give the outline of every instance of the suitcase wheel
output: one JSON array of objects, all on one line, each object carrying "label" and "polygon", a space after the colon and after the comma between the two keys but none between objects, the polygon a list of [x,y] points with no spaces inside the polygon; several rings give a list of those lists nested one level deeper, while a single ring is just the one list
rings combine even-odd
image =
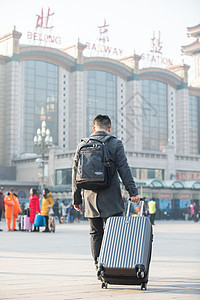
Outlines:
[{"label": "suitcase wheel", "polygon": [[108,286],[107,282],[102,282],[101,286],[102,288],[103,290],[103,288],[107,289],[107,284]]},{"label": "suitcase wheel", "polygon": [[144,272],[142,271],[143,272],[139,271],[137,273],[137,278],[144,278],[145,276]]},{"label": "suitcase wheel", "polygon": [[141,286],[141,290],[147,290],[147,283],[145,282],[146,283],[142,283]]}]

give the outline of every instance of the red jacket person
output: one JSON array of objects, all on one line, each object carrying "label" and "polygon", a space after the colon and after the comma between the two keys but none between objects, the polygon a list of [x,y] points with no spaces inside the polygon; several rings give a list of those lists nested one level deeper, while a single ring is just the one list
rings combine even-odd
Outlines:
[{"label": "red jacket person", "polygon": [[[30,191],[29,203],[30,213],[30,221],[33,225],[34,223],[35,215],[38,213],[40,213],[40,209],[39,196],[37,194],[37,190],[35,188],[31,188]],[[36,231],[36,229],[34,226],[34,231]]]}]

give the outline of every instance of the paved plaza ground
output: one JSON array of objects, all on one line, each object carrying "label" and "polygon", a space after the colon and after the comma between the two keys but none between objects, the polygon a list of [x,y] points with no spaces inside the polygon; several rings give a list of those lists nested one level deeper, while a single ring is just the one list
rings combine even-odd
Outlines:
[{"label": "paved plaza ground", "polygon": [[108,285],[108,289],[102,289],[100,281],[97,280],[94,266],[91,258],[89,240],[89,228],[88,221],[81,221],[80,223],[66,224],[57,224],[56,233],[20,232],[8,232],[6,228],[5,219],[2,223],[3,232],[0,232],[0,299],[34,299],[38,300],[43,299],[73,300],[88,299],[110,299],[121,300],[138,299],[147,300],[184,299],[200,299],[200,222],[196,223],[189,221],[157,221],[154,227],[154,236],[152,260],[150,270],[149,283],[146,291],[141,291],[139,286],[122,286]]}]

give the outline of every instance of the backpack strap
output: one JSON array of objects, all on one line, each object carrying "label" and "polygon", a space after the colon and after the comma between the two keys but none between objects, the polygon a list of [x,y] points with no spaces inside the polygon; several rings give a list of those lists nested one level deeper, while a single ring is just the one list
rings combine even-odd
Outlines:
[{"label": "backpack strap", "polygon": [[87,143],[89,140],[89,138],[83,138],[82,137],[81,142],[83,142]]},{"label": "backpack strap", "polygon": [[93,140],[101,143],[108,144],[109,140],[113,138],[117,138],[114,136],[110,135],[106,135],[104,136],[100,139],[95,138],[91,137],[87,139],[83,139],[81,140],[86,142],[86,144],[89,140]]}]

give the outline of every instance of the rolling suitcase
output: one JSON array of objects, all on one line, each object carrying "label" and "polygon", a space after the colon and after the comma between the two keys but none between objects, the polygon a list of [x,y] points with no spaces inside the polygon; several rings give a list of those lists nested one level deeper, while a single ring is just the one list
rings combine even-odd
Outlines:
[{"label": "rolling suitcase", "polygon": [[126,218],[122,216],[118,217],[109,217],[106,224],[99,257],[97,277],[102,281],[102,288],[107,288],[107,284],[130,285],[141,285],[141,290],[147,289],[148,276],[151,257],[152,241],[153,241],[152,228],[149,218],[142,216],[144,201],[141,201],[141,205],[140,216],[134,217],[129,217],[130,204],[129,200]]},{"label": "rolling suitcase", "polygon": [[30,217],[26,216],[28,215],[24,215],[22,216],[21,217],[21,230],[24,231],[28,231],[30,230],[31,232],[32,228],[32,225],[30,221]]}]

